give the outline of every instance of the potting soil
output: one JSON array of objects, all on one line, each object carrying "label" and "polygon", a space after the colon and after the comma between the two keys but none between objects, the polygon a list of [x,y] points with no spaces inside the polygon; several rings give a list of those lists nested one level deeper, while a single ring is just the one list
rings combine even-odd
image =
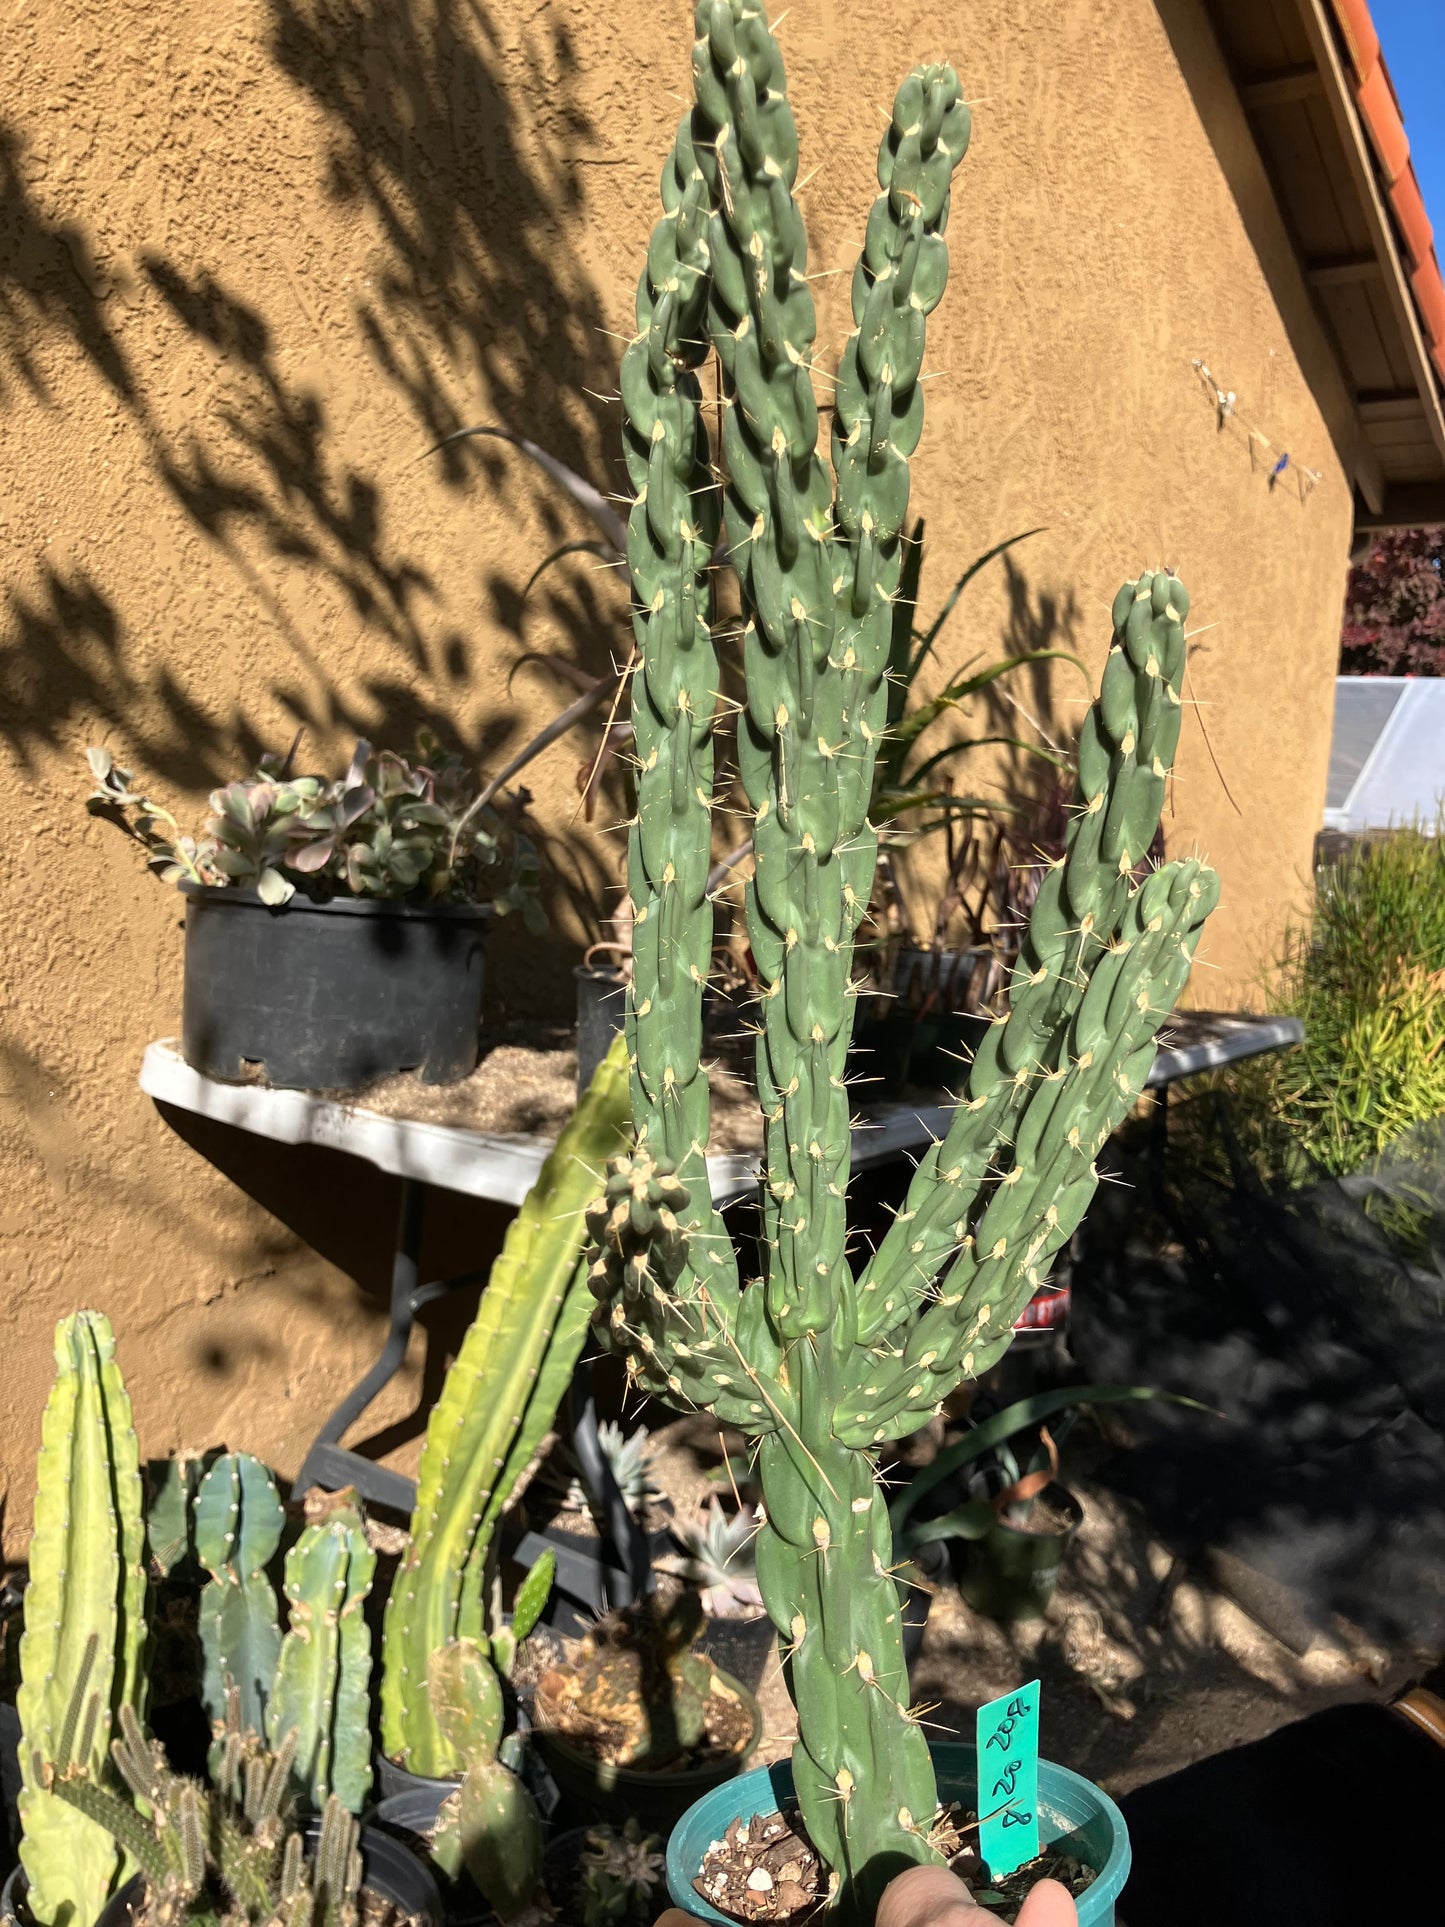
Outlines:
[{"label": "potting soil", "polygon": [[[721,1841],[712,1844],[692,1885],[701,1897],[718,1910],[742,1922],[789,1922],[806,1915],[827,1891],[827,1872],[810,1840],[796,1806],[780,1812],[731,1821]],[[973,1808],[952,1807],[940,1816],[930,1837],[951,1867],[966,1883],[975,1902],[991,1919],[1012,1924],[1032,1887],[1045,1878],[1059,1881],[1077,1898],[1096,1878],[1094,1868],[1052,1847],[1002,1880],[992,1881],[976,1852],[977,1814]]]}]

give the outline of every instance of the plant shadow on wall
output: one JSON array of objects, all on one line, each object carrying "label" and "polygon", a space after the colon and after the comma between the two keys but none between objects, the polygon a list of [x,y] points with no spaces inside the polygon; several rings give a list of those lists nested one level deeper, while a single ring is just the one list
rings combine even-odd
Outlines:
[{"label": "plant shadow on wall", "polygon": [[[214,701],[204,715],[164,664],[139,671],[132,637],[165,644],[166,616],[123,608],[93,568],[42,562],[39,585],[11,586],[0,676],[5,739],[27,763],[37,748],[69,747],[81,719],[112,725],[127,755],[163,781],[195,789],[220,781],[297,724],[328,733],[379,733],[404,743],[423,725],[480,762],[495,764],[522,725],[498,704],[484,717],[468,699],[477,643],[456,613],[482,590],[491,624],[522,634],[522,594],[537,555],[491,556],[485,580],[439,582],[432,559],[400,552],[387,509],[430,446],[464,424],[455,404],[534,438],[608,487],[615,425],[597,392],[614,384],[616,351],[604,332],[601,300],[565,235],[586,211],[580,160],[602,160],[592,126],[570,102],[576,59],[564,28],[544,13],[509,54],[487,7],[272,2],[272,51],[278,67],[324,110],[332,136],[322,193],[344,206],[364,202],[381,234],[362,297],[347,319],[397,402],[395,428],[371,467],[342,455],[335,412],[286,367],[297,355],[345,348],[331,317],[324,332],[301,295],[270,316],[206,266],[149,252],[123,267],[98,267],[94,245],[78,225],[54,219],[25,184],[20,137],[0,128],[0,184],[7,211],[0,243],[0,403],[15,384],[50,404],[45,370],[58,339],[79,350],[144,441],[147,461],[196,530],[225,551],[277,633],[276,660],[265,687],[218,721]],[[120,288],[151,335],[178,328],[206,353],[208,401],[179,432],[165,425],[128,341]],[[602,668],[625,626],[623,603],[609,613],[575,571],[539,612],[569,654]],[[558,497],[511,450],[457,443],[431,458],[455,488],[475,492],[477,480],[529,490],[547,532],[576,533],[558,522]],[[291,573],[295,584],[319,575],[340,591],[357,633],[308,634],[271,587]],[[367,674],[344,667],[362,633],[389,644],[385,666]],[[535,143],[523,123],[528,100],[543,100]],[[548,84],[532,96],[517,83],[527,72]]]},{"label": "plant shadow on wall", "polygon": [[[576,535],[579,526],[514,451],[471,443],[425,452],[465,422],[486,418],[536,439],[607,489],[614,485],[616,424],[600,393],[615,386],[616,343],[604,332],[602,301],[566,236],[590,211],[585,163],[617,164],[572,102],[576,61],[565,31],[544,7],[521,29],[487,6],[272,1],[272,54],[278,68],[326,113],[329,172],[301,189],[371,213],[378,236],[354,310],[332,298],[324,333],[304,298],[269,303],[209,262],[168,249],[105,262],[99,237],[49,207],[33,180],[20,131],[0,129],[0,404],[75,411],[55,436],[90,460],[135,453],[186,517],[172,561],[152,564],[144,603],[107,578],[105,546],[85,560],[20,555],[0,615],[0,738],[24,769],[76,751],[76,808],[83,794],[79,746],[96,731],[163,786],[196,792],[234,777],[294,732],[381,735],[405,745],[420,725],[492,768],[531,730],[501,703],[482,710],[474,694],[482,622],[598,670],[626,639],[626,601],[615,580],[569,564],[522,608],[539,550],[518,536],[451,580],[414,540],[399,541],[397,508],[430,462],[469,503],[494,484],[533,502],[547,534]],[[206,544],[221,551],[246,582],[271,643],[256,673],[238,688],[188,686],[174,658],[191,625],[186,599]],[[367,409],[384,427],[374,460],[343,444],[338,410],[296,368],[318,350],[377,370]],[[187,418],[166,410],[156,371],[182,359],[198,371]],[[595,837],[562,824],[572,874],[601,887]],[[308,585],[336,588],[341,612],[328,635],[307,626]],[[235,1163],[235,1179],[261,1199],[275,1179]],[[84,412],[75,403],[74,367],[89,371]],[[352,668],[363,632],[375,667]],[[196,1226],[196,1249],[214,1246],[214,1228]]]}]

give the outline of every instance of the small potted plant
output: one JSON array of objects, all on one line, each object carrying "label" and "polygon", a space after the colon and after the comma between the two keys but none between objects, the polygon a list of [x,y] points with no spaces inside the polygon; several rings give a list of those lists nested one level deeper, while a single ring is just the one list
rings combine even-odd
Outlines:
[{"label": "small potted plant", "polygon": [[[1158,1398],[1174,1403],[1194,1403],[1147,1387],[1076,1387],[1020,1400],[980,1422],[915,1475],[890,1508],[896,1550],[915,1558],[927,1547],[942,1544],[956,1548],[956,1571],[960,1593],[973,1609],[1002,1624],[1041,1616],[1051,1599],[1066,1552],[1084,1517],[1078,1500],[1059,1480],[1059,1446],[1082,1407]],[[959,1502],[931,1517],[921,1511],[924,1500],[955,1483],[986,1461]],[[1050,1430],[1048,1421],[1061,1414],[1064,1422]],[[1032,1447],[1026,1456],[1019,1442],[1027,1437]]]},{"label": "small potted plant", "polygon": [[187,898],[182,1047],[187,1063],[212,1076],[235,1081],[258,1069],[268,1083],[285,1088],[354,1089],[396,1071],[415,1069],[424,1082],[448,1083],[467,1076],[477,1063],[486,927],[491,916],[515,910],[535,929],[540,918],[536,851],[520,824],[526,795],[503,800],[458,757],[423,736],[414,761],[359,741],[347,770],[337,778],[295,773],[296,741],[287,757],[263,756],[253,774],[214,792],[199,836],[183,834],[169,811],[134,789],[134,777],[103,747],[87,752],[96,787],[86,802],[92,813],[116,823],[146,850],[150,868]]},{"label": "small potted plant", "polygon": [[[103,1907],[94,1927],[175,1927],[183,1921],[249,1923],[261,1927],[348,1927],[358,1919],[364,1890],[372,1897],[368,1917],[440,1927],[441,1909],[436,1887],[423,1864],[385,1836],[363,1827],[334,1793],[313,1823],[302,1822],[292,1788],[296,1750],[294,1730],[273,1753],[255,1734],[230,1724],[210,1787],[170,1769],[163,1747],[147,1735],[133,1707],[121,1705],[111,1755],[123,1792],[105,1784],[84,1759],[96,1711],[87,1705],[89,1666],[76,1681],[56,1758],[36,1765],[36,1774],[53,1796],[104,1831],[140,1870]],[[80,1758],[70,1752],[77,1733],[81,1735]]]},{"label": "small potted plant", "polygon": [[534,1737],[545,1763],[571,1811],[586,1819],[621,1825],[630,1815],[664,1833],[703,1792],[740,1773],[761,1738],[761,1713],[752,1692],[695,1648],[704,1617],[698,1595],[685,1591],[666,1609],[653,1594],[604,1618],[538,1681],[533,1701]]},{"label": "small potted plant", "polygon": [[701,1645],[708,1654],[756,1691],[774,1645],[774,1628],[764,1606],[757,1581],[753,1549],[759,1523],[747,1507],[730,1516],[714,1494],[692,1520],[673,1526],[672,1535],[681,1550],[658,1561],[660,1568],[697,1586],[706,1623]]}]

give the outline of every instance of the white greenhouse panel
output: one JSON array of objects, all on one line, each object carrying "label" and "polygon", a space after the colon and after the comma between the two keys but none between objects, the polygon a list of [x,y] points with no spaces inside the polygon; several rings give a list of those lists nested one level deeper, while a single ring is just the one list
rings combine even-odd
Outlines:
[{"label": "white greenhouse panel", "polygon": [[1415,824],[1433,831],[1445,805],[1445,679],[1341,677],[1336,680],[1335,710],[1324,826],[1329,829],[1352,832]]}]

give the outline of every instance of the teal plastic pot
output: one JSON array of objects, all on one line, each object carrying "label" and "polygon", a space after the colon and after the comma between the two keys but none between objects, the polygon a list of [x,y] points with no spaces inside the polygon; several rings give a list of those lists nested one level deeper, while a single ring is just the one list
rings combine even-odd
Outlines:
[{"label": "teal plastic pot", "polygon": [[974,1611],[1004,1625],[1043,1616],[1052,1598],[1064,1558],[1084,1519],[1081,1505],[1067,1489],[1055,1481],[1045,1488],[1039,1498],[1067,1522],[1063,1532],[1029,1533],[996,1518],[981,1539],[959,1541],[956,1570],[959,1592]]},{"label": "teal plastic pot", "polygon": [[[1131,1854],[1125,1821],[1114,1801],[1085,1778],[1049,1761],[1039,1762],[1041,1843],[1060,1847],[1096,1870],[1096,1878],[1077,1902],[1080,1927],[1115,1927],[1115,1908],[1130,1870]],[[705,1901],[691,1885],[711,1844],[722,1837],[730,1821],[773,1813],[793,1797],[791,1766],[786,1761],[753,1771],[706,1794],[687,1811],[672,1832],[667,1849],[668,1886],[672,1903],[702,1920],[737,1925]],[[961,1742],[934,1742],[929,1745],[942,1801],[976,1804],[976,1749]]]}]

